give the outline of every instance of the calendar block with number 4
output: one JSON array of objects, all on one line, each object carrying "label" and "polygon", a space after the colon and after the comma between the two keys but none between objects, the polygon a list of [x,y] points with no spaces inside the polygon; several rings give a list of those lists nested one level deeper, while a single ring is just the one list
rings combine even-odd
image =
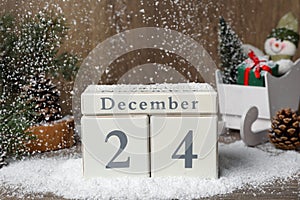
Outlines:
[{"label": "calendar block with number 4", "polygon": [[211,178],[218,178],[217,157],[217,136],[211,133],[216,132],[216,116],[151,116],[150,122],[151,142],[151,176],[155,177],[160,176],[189,176]]}]

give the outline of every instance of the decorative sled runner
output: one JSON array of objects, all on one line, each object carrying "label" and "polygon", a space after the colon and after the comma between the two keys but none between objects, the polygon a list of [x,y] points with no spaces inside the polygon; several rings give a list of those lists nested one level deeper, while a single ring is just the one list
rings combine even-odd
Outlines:
[{"label": "decorative sled runner", "polygon": [[229,84],[223,84],[221,73],[218,69],[216,72],[216,81],[219,100],[219,107],[223,128],[236,129],[240,130],[241,137],[247,146],[254,146],[266,142],[268,139],[267,135],[271,125],[271,117],[275,115],[278,110],[282,108],[289,107],[295,110],[297,109],[300,102],[300,60],[297,60],[291,70],[282,76],[280,77],[275,77],[267,73],[265,77],[265,87],[249,86]]}]

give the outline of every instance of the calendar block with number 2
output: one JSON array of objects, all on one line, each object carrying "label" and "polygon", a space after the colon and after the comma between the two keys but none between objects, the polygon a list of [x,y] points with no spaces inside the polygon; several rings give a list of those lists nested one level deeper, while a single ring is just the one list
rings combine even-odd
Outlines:
[{"label": "calendar block with number 2", "polygon": [[150,172],[149,161],[149,144],[148,140],[149,136],[149,129],[148,116],[144,115],[134,115],[136,116],[102,117],[94,117],[86,116],[82,118],[82,126],[84,127],[84,131],[82,135],[84,166],[84,176],[87,177],[101,176],[106,177],[129,176],[135,175],[148,176]]},{"label": "calendar block with number 2", "polygon": [[82,95],[82,110],[83,116],[81,120],[83,152],[84,176],[88,178],[97,176],[106,177],[133,176],[155,177],[166,176],[187,176],[207,178],[218,178],[217,136],[216,93],[209,84],[172,84],[150,85],[139,85],[89,86]]}]

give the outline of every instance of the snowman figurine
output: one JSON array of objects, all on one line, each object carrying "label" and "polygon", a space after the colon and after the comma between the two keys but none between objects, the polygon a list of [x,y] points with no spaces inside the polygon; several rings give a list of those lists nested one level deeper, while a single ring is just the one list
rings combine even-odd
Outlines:
[{"label": "snowman figurine", "polygon": [[278,73],[281,75],[287,72],[293,65],[292,57],[295,55],[299,40],[298,27],[298,22],[292,13],[288,13],[281,18],[276,28],[272,30],[271,34],[267,38],[264,45],[265,52],[269,55],[270,59],[279,65]]}]

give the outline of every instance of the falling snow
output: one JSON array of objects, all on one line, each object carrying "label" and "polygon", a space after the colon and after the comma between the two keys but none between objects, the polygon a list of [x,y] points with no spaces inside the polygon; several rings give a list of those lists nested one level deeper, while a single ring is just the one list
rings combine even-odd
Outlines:
[{"label": "falling snow", "polygon": [[[15,195],[22,198],[24,194],[32,193],[45,194],[50,193],[67,198],[89,199],[110,198],[146,199],[165,198],[193,198],[208,197],[218,194],[225,194],[247,186],[256,187],[279,180],[287,180],[300,172],[300,157],[298,153],[275,150],[269,153],[263,145],[260,149],[246,147],[240,142],[228,145],[220,144],[220,178],[216,180],[203,180],[196,178],[175,177],[171,178],[127,178],[107,179],[101,178],[86,180],[82,178],[82,160],[80,154],[65,155],[62,150],[59,156],[52,158],[41,156],[14,162],[0,170],[0,182],[2,186],[12,191],[16,191]],[[208,40],[203,38],[216,37],[216,32],[212,31],[216,25],[216,20],[224,7],[221,1],[217,2],[205,1],[189,1],[169,0],[153,1],[139,0],[126,2],[135,6],[126,5],[125,1],[110,4],[100,0],[93,2],[94,7],[89,7],[92,1],[74,1],[70,0],[56,1],[50,0],[46,2],[38,3],[47,11],[53,10],[52,15],[56,16],[63,14],[69,26],[69,31],[66,36],[64,45],[57,42],[57,46],[64,50],[78,53],[79,57],[85,58],[95,46],[110,36],[130,29],[137,28],[133,22],[147,27],[151,26],[174,30],[188,35],[208,49],[209,55],[213,54],[213,47],[217,46],[217,40]],[[192,68],[186,59],[162,49],[148,53],[140,50],[129,53],[129,59],[124,56],[117,58],[110,66],[105,69],[105,75],[100,83],[128,83],[132,80],[142,83],[160,83],[187,82],[201,79],[191,73]],[[37,4],[25,0],[15,1],[15,5],[8,9],[2,11],[15,13],[19,19],[33,17],[40,9]],[[42,55],[41,60],[35,61],[28,57],[24,57],[29,66],[37,66],[53,61],[46,58],[50,55]],[[26,37],[17,41],[17,47],[21,47],[26,41],[30,42],[32,38]],[[70,105],[72,95],[76,93],[76,88],[62,101]],[[115,76],[122,67],[127,70],[121,78]],[[231,16],[233,11],[229,9],[227,18],[229,22],[233,20]],[[213,73],[214,69],[207,65],[205,71]],[[6,1],[1,1],[0,8],[6,8]],[[136,68],[128,70],[129,64],[136,64]],[[111,49],[119,48],[112,40]],[[36,49],[30,47],[25,50],[34,53]],[[176,43],[176,39],[169,43],[163,45],[170,45]],[[104,20],[102,22],[96,21],[96,16]],[[133,49],[128,45],[123,48],[127,50]],[[187,50],[182,46],[177,46],[182,51]],[[241,14],[242,22],[246,19]],[[20,71],[16,70],[10,76]],[[73,12],[67,12],[70,8]],[[182,73],[186,75],[183,79]]]}]

